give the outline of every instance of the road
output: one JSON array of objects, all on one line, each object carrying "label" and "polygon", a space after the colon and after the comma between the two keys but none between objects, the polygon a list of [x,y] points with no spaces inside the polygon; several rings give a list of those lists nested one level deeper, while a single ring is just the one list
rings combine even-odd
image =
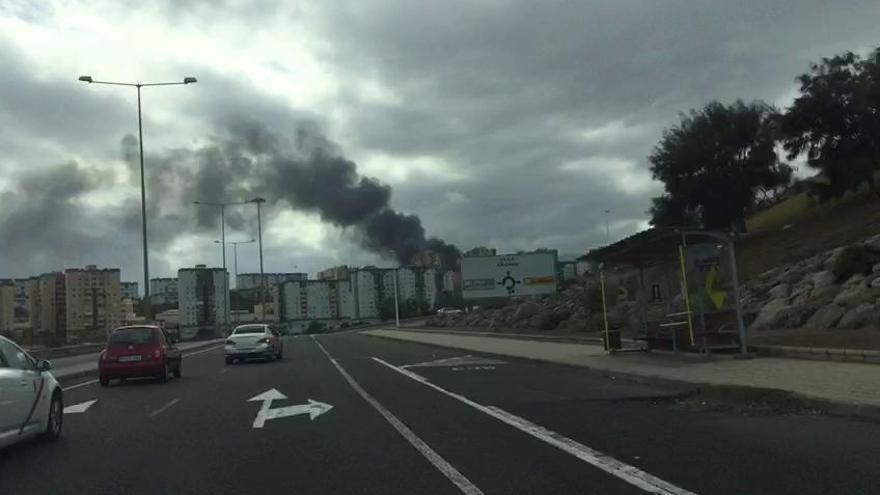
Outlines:
[{"label": "road", "polygon": [[[875,423],[810,415],[743,415],[740,410],[708,411],[681,405],[672,390],[609,380],[581,369],[464,353],[460,351],[346,333],[322,336],[286,338],[283,361],[224,365],[221,348],[204,349],[185,357],[184,377],[162,384],[147,380],[101,388],[87,379],[65,384],[66,405],[96,401],[79,414],[66,414],[64,435],[57,443],[31,442],[0,451],[0,494],[84,493],[99,494],[214,493],[375,493],[472,494],[555,493],[644,494],[875,493],[880,467],[876,461],[880,430]],[[249,400],[268,392],[269,396],[286,395],[269,403]]]}]

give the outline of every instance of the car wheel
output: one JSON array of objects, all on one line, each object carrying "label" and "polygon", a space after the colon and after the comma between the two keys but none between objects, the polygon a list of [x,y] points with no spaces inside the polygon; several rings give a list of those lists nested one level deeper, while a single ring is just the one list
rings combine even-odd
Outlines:
[{"label": "car wheel", "polygon": [[162,383],[166,382],[168,378],[169,370],[167,363],[166,363],[163,368],[164,372],[159,375],[159,382]]},{"label": "car wheel", "polygon": [[47,418],[46,428],[43,434],[43,437],[48,440],[55,440],[60,436],[63,423],[63,403],[61,395],[59,392],[55,392],[52,397]]},{"label": "car wheel", "polygon": [[106,387],[109,386],[110,379],[107,377],[100,377],[99,380],[99,382],[102,387]]},{"label": "car wheel", "polygon": [[228,357],[225,358],[225,362],[228,366],[229,365],[233,363],[233,359]]},{"label": "car wheel", "polygon": [[182,375],[182,360],[178,362],[178,364],[173,373],[175,378],[180,378]]}]

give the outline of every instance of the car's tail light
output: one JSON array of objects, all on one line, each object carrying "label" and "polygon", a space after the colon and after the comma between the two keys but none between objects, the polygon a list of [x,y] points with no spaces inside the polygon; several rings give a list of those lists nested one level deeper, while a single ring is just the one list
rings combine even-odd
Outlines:
[{"label": "car's tail light", "polygon": [[256,342],[259,344],[266,344],[270,343],[270,338],[266,337],[260,339]]},{"label": "car's tail light", "polygon": [[161,358],[164,352],[164,349],[162,348],[156,348],[153,353],[153,357],[157,359]]},{"label": "car's tail light", "polygon": [[235,341],[231,340],[226,340],[225,344],[234,346],[235,345]]}]

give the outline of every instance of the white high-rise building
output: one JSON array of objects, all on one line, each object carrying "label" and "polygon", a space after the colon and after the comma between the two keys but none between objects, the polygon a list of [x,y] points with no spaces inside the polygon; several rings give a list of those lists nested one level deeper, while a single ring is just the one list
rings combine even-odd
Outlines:
[{"label": "white high-rise building", "polygon": [[89,265],[84,269],[65,269],[66,317],[66,324],[68,336],[73,336],[79,332],[92,333],[98,332],[107,333],[120,325],[119,309],[122,292],[120,278],[120,269],[116,268],[99,269],[94,265]]},{"label": "white high-rise building", "polygon": [[193,268],[181,268],[178,273],[179,323],[180,327],[207,327],[222,328],[225,322],[226,309],[229,304],[228,295],[225,291],[225,285],[228,274],[223,268],[208,268],[203,265],[197,265]]},{"label": "white high-rise building", "polygon": [[150,279],[150,297],[153,304],[163,304],[178,303],[178,278],[168,277],[166,278],[154,278]]}]

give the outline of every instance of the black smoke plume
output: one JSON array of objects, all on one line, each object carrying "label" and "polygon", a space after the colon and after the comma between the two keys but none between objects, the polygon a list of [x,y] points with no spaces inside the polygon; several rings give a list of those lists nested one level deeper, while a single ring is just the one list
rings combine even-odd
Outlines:
[{"label": "black smoke plume", "polygon": [[[155,198],[153,202],[161,210],[161,204],[193,201],[215,202],[263,197],[271,204],[317,213],[323,221],[353,230],[364,248],[384,256],[393,257],[403,264],[409,263],[417,252],[428,249],[439,253],[445,266],[455,267],[460,253],[456,247],[439,239],[427,237],[419,216],[397,212],[389,206],[391,187],[373,178],[358,174],[356,164],[342,156],[335,146],[312,127],[304,125],[291,136],[284,136],[254,122],[236,122],[205,146],[189,150],[174,150],[161,156],[148,156],[149,168],[162,171],[161,177],[154,174],[148,179],[152,190],[166,195],[179,188],[177,201],[169,201],[165,198]],[[207,229],[217,226],[217,209],[199,207],[194,215],[197,226]],[[227,208],[226,219],[232,228],[242,228],[246,218],[236,210]],[[130,140],[123,140],[124,151],[133,144]],[[132,154],[126,151],[125,156],[131,161]]]}]

